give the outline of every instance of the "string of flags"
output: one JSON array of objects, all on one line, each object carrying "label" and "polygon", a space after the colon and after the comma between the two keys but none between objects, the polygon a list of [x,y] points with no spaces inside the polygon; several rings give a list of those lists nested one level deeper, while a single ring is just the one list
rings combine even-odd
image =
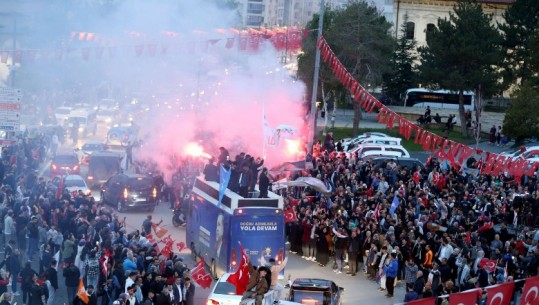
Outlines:
[{"label": "string of flags", "polygon": [[97,33],[85,32],[71,32],[69,42],[66,47],[58,48],[23,49],[13,50],[0,50],[0,62],[6,64],[10,58],[14,64],[29,63],[40,61],[58,61],[70,58],[87,60],[94,59],[107,59],[122,58],[126,56],[143,57],[151,57],[184,54],[206,53],[215,51],[232,50],[248,53],[258,52],[262,44],[268,41],[277,51],[296,51],[301,49],[303,38],[309,33],[301,28],[294,27],[289,29],[282,28],[262,30],[249,29],[244,31],[232,30],[219,33],[221,37],[204,39],[180,37],[180,33],[170,32],[165,32],[161,35],[160,42],[148,41],[145,34],[137,32],[128,32],[127,36],[131,40],[126,44],[122,44],[104,37]]},{"label": "string of flags", "polygon": [[[455,168],[463,168],[464,162],[475,154],[478,159],[478,169],[481,174],[488,174],[496,176],[503,174],[507,174],[513,177],[518,181],[524,176],[533,176],[538,169],[539,162],[533,162],[520,158],[515,159],[507,156],[483,151],[445,138],[426,130],[402,117],[384,105],[363,87],[347,70],[332,50],[323,36],[317,42],[317,48],[320,50],[323,61],[331,68],[334,75],[344,86],[350,93],[354,99],[366,112],[371,113],[378,111],[376,119],[380,123],[385,124],[387,128],[392,129],[398,124],[398,133],[409,141],[413,135],[414,143],[421,144],[425,151],[429,151],[441,161],[447,161]],[[483,152],[485,156],[483,159]]]}]

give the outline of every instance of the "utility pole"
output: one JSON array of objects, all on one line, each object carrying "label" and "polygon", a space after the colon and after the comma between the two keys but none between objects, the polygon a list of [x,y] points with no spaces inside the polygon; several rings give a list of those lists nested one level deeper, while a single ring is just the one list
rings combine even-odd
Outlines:
[{"label": "utility pole", "polygon": [[[311,99],[311,112],[310,114],[312,135],[310,138],[309,147],[309,151],[312,151],[313,146],[316,141],[317,129],[317,123],[316,125],[317,117],[317,108],[316,103],[318,90],[318,86],[320,65],[320,50],[316,46],[315,61],[314,73],[313,82],[313,87]],[[317,42],[319,41],[323,33],[323,25],[325,6],[325,0],[320,0],[320,4],[319,19],[318,27]]]},{"label": "utility pole", "polygon": [[12,66],[10,70],[10,84],[11,88],[15,88],[15,57],[16,47],[17,27],[17,19],[14,15],[13,20],[13,27],[12,42],[13,40],[12,49],[13,58],[12,61]]}]

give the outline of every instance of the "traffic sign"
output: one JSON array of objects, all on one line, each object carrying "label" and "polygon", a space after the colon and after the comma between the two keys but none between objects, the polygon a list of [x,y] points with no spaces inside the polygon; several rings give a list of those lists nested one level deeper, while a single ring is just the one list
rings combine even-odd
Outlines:
[{"label": "traffic sign", "polygon": [[19,89],[15,89],[7,87],[0,87],[0,102],[7,103],[20,103],[21,101],[22,95],[22,91]]},{"label": "traffic sign", "polygon": [[20,128],[20,116],[21,106],[20,102],[2,102],[6,100],[11,101],[19,99],[20,101],[20,97],[16,98],[19,94],[16,90],[12,91],[2,90],[6,88],[0,88],[0,130],[9,131],[18,131]]}]

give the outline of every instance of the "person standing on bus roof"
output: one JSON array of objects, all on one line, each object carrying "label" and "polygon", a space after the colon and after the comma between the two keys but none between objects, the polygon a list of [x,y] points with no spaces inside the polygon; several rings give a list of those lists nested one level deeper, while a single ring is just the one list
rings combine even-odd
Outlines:
[{"label": "person standing on bus roof", "polygon": [[243,165],[243,169],[240,175],[239,182],[239,195],[245,198],[248,198],[249,194],[249,187],[251,186],[253,178],[253,174],[251,170],[250,169],[248,164],[244,163]]},{"label": "person standing on bus roof", "polygon": [[268,192],[270,185],[270,181],[267,174],[268,174],[268,170],[265,166],[262,170],[262,171],[259,178],[259,186],[260,194],[259,198],[268,198]]},{"label": "person standing on bus roof", "polygon": [[217,163],[218,168],[221,164],[227,164],[230,159],[229,153],[228,150],[223,147],[220,147],[219,150],[220,150],[220,154],[218,158],[218,165]]},{"label": "person standing on bus roof", "polygon": [[219,182],[219,180],[218,175],[219,171],[218,167],[214,164],[215,160],[212,156],[208,162],[203,171],[204,176],[206,181],[210,181]]}]

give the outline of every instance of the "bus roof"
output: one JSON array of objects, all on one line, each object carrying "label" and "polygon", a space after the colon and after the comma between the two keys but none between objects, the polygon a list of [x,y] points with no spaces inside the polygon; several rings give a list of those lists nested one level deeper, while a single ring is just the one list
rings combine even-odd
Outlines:
[{"label": "bus roof", "polygon": [[[458,91],[454,90],[437,89],[419,88],[411,88],[406,91],[407,94],[412,92],[429,93],[452,94],[458,94]],[[474,92],[472,91],[464,91],[464,94],[467,95],[474,95]]]},{"label": "bus roof", "polygon": [[[284,209],[284,201],[282,197],[272,192],[268,192],[268,198],[245,198],[227,188],[223,197],[221,207],[231,213],[238,208],[261,208]],[[197,177],[193,187],[192,192],[203,197],[207,201],[217,205],[219,198],[219,183],[211,181],[207,181],[202,177]]]}]

